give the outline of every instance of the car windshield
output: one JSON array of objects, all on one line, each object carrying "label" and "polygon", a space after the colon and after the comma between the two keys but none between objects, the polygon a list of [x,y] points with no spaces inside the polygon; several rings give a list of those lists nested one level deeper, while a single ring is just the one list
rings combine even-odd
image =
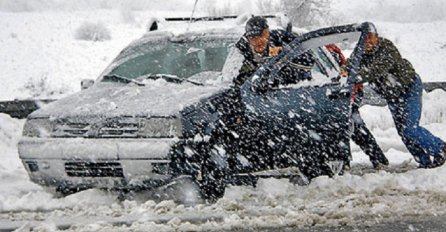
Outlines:
[{"label": "car windshield", "polygon": [[141,81],[144,79],[157,79],[161,78],[169,82],[178,83],[182,83],[181,79],[186,79],[197,74],[206,72],[209,73],[221,73],[229,52],[229,47],[234,41],[222,38],[213,40],[197,39],[190,41],[180,40],[176,41],[170,40],[159,41],[155,42],[153,41],[139,45],[127,53],[125,57],[120,57],[120,63],[110,72],[104,75],[102,81],[115,82],[119,82],[124,78],[107,78],[110,77],[123,77],[130,80]]}]

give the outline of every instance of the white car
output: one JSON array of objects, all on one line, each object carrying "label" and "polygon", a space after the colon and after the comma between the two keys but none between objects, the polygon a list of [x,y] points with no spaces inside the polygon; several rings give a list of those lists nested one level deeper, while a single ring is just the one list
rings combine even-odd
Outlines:
[{"label": "white car", "polygon": [[[228,93],[233,79],[238,73],[243,58],[234,45],[244,31],[244,23],[230,27],[196,30],[192,26],[190,31],[174,34],[169,31],[153,31],[126,47],[114,60],[91,87],[51,103],[28,116],[18,148],[20,157],[32,181],[65,194],[91,188],[138,190],[161,186],[181,175],[189,175],[199,184],[205,197],[218,198],[224,193],[224,186],[236,177],[245,177],[263,170],[295,167],[300,171],[294,174],[311,178],[320,175],[332,175],[337,173],[328,162],[348,162],[350,155],[349,141],[350,131],[350,94],[353,88],[354,76],[342,82],[331,82],[338,75],[339,67],[324,45],[334,42],[349,42],[355,44],[364,32],[363,28],[372,28],[373,24],[351,25],[311,32],[301,36],[282,53],[259,69],[254,78],[242,86],[242,100],[247,110],[245,116],[249,118],[242,130],[237,132],[228,130],[223,119],[228,107]],[[308,83],[271,89],[261,94],[254,90],[275,73],[265,74],[265,70],[274,71],[278,67],[283,67],[287,56],[294,56],[305,51],[312,52],[317,60],[311,74],[318,80],[315,84]],[[243,138],[257,146],[253,147],[240,146],[241,151],[227,149],[227,135]],[[245,137],[259,128],[274,128],[262,131],[260,136]],[[272,151],[261,159],[257,156],[263,151]],[[281,157],[275,164],[271,164],[270,157]],[[289,156],[274,153],[289,151]],[[330,135],[332,142],[322,141]],[[313,117],[309,121],[299,115]],[[317,104],[327,106],[319,110]]]}]

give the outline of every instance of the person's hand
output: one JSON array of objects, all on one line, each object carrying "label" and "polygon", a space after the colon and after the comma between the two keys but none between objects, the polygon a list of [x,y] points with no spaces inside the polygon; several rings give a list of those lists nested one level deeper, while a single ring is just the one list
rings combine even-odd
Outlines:
[{"label": "person's hand", "polygon": [[275,57],[273,56],[277,56],[282,50],[282,47],[273,47],[269,49],[269,55]]},{"label": "person's hand", "polygon": [[346,69],[344,67],[340,67],[340,73],[339,74],[340,76],[345,78],[348,77],[348,73]]}]

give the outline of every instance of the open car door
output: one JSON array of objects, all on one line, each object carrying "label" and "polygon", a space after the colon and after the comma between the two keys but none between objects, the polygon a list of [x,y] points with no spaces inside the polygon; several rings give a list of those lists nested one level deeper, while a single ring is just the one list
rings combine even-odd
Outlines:
[{"label": "open car door", "polygon": [[[364,23],[359,25],[351,25],[327,28],[311,32],[300,36],[291,43],[277,56],[258,69],[251,79],[242,86],[242,100],[246,108],[246,115],[249,120],[260,122],[267,131],[267,139],[273,140],[279,138],[282,142],[286,141],[288,148],[283,151],[286,155],[282,158],[291,165],[297,165],[303,173],[310,177],[336,174],[343,164],[348,163],[350,159],[350,150],[349,141],[351,133],[351,97],[356,78],[356,74],[363,51],[362,49],[367,32],[376,31],[372,23]],[[281,70],[288,65],[290,61],[304,53],[310,53],[315,59],[315,63],[311,71],[312,79],[289,85],[278,85],[273,83],[281,83]],[[349,63],[354,67],[350,70],[348,78],[339,78],[339,66],[325,45],[334,44],[352,52]]]}]

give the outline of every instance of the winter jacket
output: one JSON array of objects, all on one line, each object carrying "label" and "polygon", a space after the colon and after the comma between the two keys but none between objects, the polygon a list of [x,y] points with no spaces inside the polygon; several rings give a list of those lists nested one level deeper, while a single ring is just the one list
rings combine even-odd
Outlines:
[{"label": "winter jacket", "polygon": [[[259,67],[267,61],[272,58],[269,53],[270,48],[278,47],[282,47],[291,42],[297,37],[293,34],[283,30],[271,30],[267,49],[260,56],[253,53],[249,45],[248,38],[244,35],[236,44],[236,46],[245,58],[242,66],[237,77],[234,80],[235,85],[238,86],[242,85],[257,69]],[[315,61],[313,56],[309,53],[305,53],[294,60],[289,62],[281,71],[280,75],[281,79],[281,83],[276,84],[285,84],[296,83],[300,80],[307,80],[311,79],[311,75],[310,71]]]},{"label": "winter jacket", "polygon": [[375,51],[371,54],[365,54],[361,62],[358,74],[362,79],[363,82],[368,82],[374,90],[388,101],[394,100],[403,94],[406,93],[409,87],[416,79],[416,73],[413,67],[409,61],[402,58],[398,50],[390,40],[379,37],[379,44]]}]

